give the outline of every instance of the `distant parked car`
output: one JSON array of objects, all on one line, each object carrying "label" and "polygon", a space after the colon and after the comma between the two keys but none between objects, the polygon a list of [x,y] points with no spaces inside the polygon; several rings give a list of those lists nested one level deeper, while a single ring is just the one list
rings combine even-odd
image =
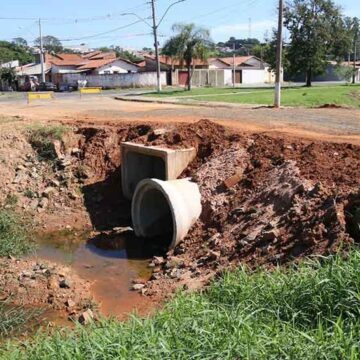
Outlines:
[{"label": "distant parked car", "polygon": [[38,90],[41,91],[56,91],[57,89],[56,85],[51,82],[41,82],[39,85]]},{"label": "distant parked car", "polygon": [[63,83],[58,85],[58,89],[56,89],[60,92],[70,92],[75,91],[77,90],[77,86],[76,85],[72,85],[67,83]]}]

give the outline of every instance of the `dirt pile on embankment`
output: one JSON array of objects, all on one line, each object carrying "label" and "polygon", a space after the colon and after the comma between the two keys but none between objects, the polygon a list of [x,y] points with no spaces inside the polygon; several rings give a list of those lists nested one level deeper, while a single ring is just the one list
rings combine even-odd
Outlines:
[{"label": "dirt pile on embankment", "polygon": [[[199,287],[222,270],[243,264],[251,266],[284,264],[308,255],[333,253],[340,247],[360,240],[358,225],[360,217],[360,146],[303,140],[259,134],[252,135],[237,133],[209,121],[203,120],[193,124],[130,124],[94,126],[76,124],[68,137],[54,144],[55,157],[51,162],[39,159],[36,149],[32,148],[23,134],[3,135],[4,141],[0,148],[0,155],[3,154],[0,198],[3,202],[14,194],[18,199],[17,209],[32,213],[33,218],[49,228],[80,227],[92,227],[98,230],[109,230],[118,227],[131,225],[129,202],[121,194],[121,163],[120,142],[127,141],[177,148],[193,146],[197,149],[197,157],[181,175],[198,183],[202,194],[203,211],[200,219],[178,247],[153,263],[154,271],[151,281],[141,291],[150,295],[163,295],[180,285],[190,288]],[[5,157],[11,148],[13,156]]]},{"label": "dirt pile on embankment", "polygon": [[[359,204],[360,170],[360,147],[349,144],[338,144],[274,138],[263,135],[243,136],[225,135],[223,131],[217,131],[212,142],[211,136],[198,146],[211,148],[207,155],[199,154],[196,162],[189,167],[186,174],[199,184],[202,195],[203,212],[201,218],[188,235],[184,242],[173,251],[169,252],[160,267],[156,266],[152,281],[148,287],[148,294],[155,294],[164,291],[170,287],[181,286],[190,287],[199,286],[217,273],[232,266],[247,264],[252,267],[263,265],[271,266],[286,263],[308,255],[324,255],[332,253],[347,245],[360,240],[358,233],[352,230],[360,209],[353,204]],[[219,132],[224,138],[218,143]]]}]

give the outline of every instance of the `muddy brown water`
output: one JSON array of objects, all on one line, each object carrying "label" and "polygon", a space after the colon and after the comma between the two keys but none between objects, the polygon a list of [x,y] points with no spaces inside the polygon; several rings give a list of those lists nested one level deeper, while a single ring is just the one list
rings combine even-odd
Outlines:
[{"label": "muddy brown water", "polygon": [[124,319],[131,313],[142,315],[149,313],[154,307],[153,303],[147,298],[138,293],[131,290],[132,281],[139,278],[147,280],[151,277],[151,270],[148,265],[154,251],[141,240],[136,238],[131,231],[117,235],[100,235],[93,239],[89,239],[89,233],[80,233],[65,231],[36,235],[38,246],[35,257],[39,261],[46,260],[68,266],[81,277],[91,283],[91,292],[95,301],[99,306],[100,313],[105,316],[114,316],[120,319]]}]

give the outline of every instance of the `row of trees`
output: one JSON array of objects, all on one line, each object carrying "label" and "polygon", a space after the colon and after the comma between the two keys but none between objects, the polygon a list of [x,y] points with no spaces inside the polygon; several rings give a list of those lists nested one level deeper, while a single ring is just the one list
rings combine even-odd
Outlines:
[{"label": "row of trees", "polygon": [[[324,72],[329,61],[333,60],[339,63],[345,60],[351,52],[356,57],[356,45],[360,39],[359,18],[344,17],[340,7],[331,0],[292,0],[287,3],[284,12],[284,25],[290,33],[290,40],[284,47],[283,63],[286,72],[290,75],[306,74],[306,80],[307,86],[311,86],[313,77]],[[163,49],[163,54],[176,58],[187,67],[190,80],[191,80],[191,66],[193,59],[200,59],[204,60],[210,56],[216,54],[215,47],[210,38],[210,32],[206,29],[197,27],[193,24],[176,24],[172,29],[177,33],[167,41]],[[246,39],[251,41],[251,45],[245,50],[249,53],[262,58],[274,68],[276,60],[276,30],[272,38],[267,40],[265,44],[261,44],[253,39]],[[228,42],[219,45],[229,47],[234,46],[235,50],[245,48],[243,39],[230,38]],[[191,87],[191,81],[189,82],[189,90]]]}]

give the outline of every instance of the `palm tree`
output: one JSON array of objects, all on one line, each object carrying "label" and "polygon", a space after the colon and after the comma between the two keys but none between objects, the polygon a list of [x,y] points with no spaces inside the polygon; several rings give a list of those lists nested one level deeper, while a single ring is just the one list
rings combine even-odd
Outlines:
[{"label": "palm tree", "polygon": [[212,48],[212,43],[209,30],[199,27],[192,23],[188,24],[173,24],[172,30],[177,33],[167,41],[163,47],[162,54],[173,58],[179,60],[181,66],[186,65],[188,73],[188,90],[191,90],[191,83],[192,73],[191,68],[194,59],[206,61],[209,56],[210,56]]}]

